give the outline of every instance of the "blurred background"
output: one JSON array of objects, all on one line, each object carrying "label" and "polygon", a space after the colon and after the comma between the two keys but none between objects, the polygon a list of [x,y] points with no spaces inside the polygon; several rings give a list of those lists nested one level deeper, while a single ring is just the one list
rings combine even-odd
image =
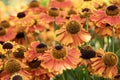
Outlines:
[{"label": "blurred background", "polygon": [[[27,8],[27,6],[29,3],[30,2],[33,0],[0,0],[0,19],[4,19],[8,17],[10,15],[15,16],[18,12],[23,11]],[[40,4],[43,6],[47,6],[47,2],[48,4],[49,0],[37,0],[39,3]]]},{"label": "blurred background", "polygon": [[[31,0],[0,0],[0,19],[2,19],[2,20],[6,18],[10,15],[14,16],[19,12],[25,10],[27,8],[27,4],[29,4],[29,2],[33,1]],[[37,0],[41,6],[48,7],[48,4],[50,0]],[[70,0],[74,3],[78,5],[75,6],[77,7],[81,6],[79,4],[81,0]],[[109,1],[112,1],[110,0],[98,0],[98,3],[100,1],[104,1],[104,2],[109,4]],[[114,0],[116,1],[118,0]]]}]

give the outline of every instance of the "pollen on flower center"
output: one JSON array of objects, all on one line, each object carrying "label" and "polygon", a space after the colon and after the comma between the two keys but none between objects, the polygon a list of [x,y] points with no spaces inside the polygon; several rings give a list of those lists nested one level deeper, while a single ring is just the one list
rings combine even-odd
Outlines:
[{"label": "pollen on flower center", "polygon": [[108,67],[112,67],[116,65],[117,65],[118,61],[118,56],[115,54],[111,52],[107,52],[103,57],[104,64]]},{"label": "pollen on flower center", "polygon": [[71,34],[75,34],[79,32],[80,30],[80,26],[78,22],[73,20],[69,22],[66,27],[67,32]]},{"label": "pollen on flower center", "polygon": [[65,58],[67,54],[66,51],[65,47],[64,47],[60,45],[58,46],[54,46],[56,47],[52,49],[52,56],[56,59],[61,59]]},{"label": "pollen on flower center", "polygon": [[20,63],[18,61],[11,59],[12,60],[8,60],[5,65],[4,69],[9,73],[13,73],[18,72],[21,68]]},{"label": "pollen on flower center", "polygon": [[47,49],[47,45],[43,43],[41,43],[37,45],[36,48],[37,53],[44,53]]},{"label": "pollen on flower center", "polygon": [[5,28],[0,26],[0,36],[2,36],[6,34],[6,32]]},{"label": "pollen on flower center", "polygon": [[109,6],[108,6],[106,10],[106,14],[109,16],[115,16],[115,15],[119,14],[119,10],[117,6],[113,5]]}]

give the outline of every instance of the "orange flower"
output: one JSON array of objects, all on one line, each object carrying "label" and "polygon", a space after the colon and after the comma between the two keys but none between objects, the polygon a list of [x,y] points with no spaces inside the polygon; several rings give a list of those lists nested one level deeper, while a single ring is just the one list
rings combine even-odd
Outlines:
[{"label": "orange flower", "polygon": [[[15,35],[14,41],[19,44],[26,46],[26,44],[29,45],[33,40],[34,42],[34,38],[32,34],[30,33],[26,33],[22,31],[23,32],[17,32],[16,37]],[[27,39],[27,43],[25,40],[25,35]]]},{"label": "orange flower", "polygon": [[112,36],[112,26],[110,24],[106,23],[98,22],[100,23],[96,24],[95,31],[97,34],[104,37],[105,36]]},{"label": "orange flower", "polygon": [[115,75],[113,80],[120,80],[120,74],[116,74],[118,75]]},{"label": "orange flower", "polygon": [[99,57],[93,58],[91,59],[92,63],[91,65],[93,70],[92,73],[93,74],[100,76],[102,76],[106,78],[112,78],[117,74],[118,68],[117,70],[118,59],[117,55],[112,52],[104,52],[104,50],[100,49],[96,52],[99,54]]},{"label": "orange flower", "polygon": [[33,32],[34,34],[35,30],[37,30],[41,32],[45,29],[45,27],[42,22],[36,19],[34,20],[34,24],[29,27],[28,28],[27,32],[32,34]]},{"label": "orange flower", "polygon": [[47,49],[47,45],[43,43],[38,42],[40,41],[35,41],[33,42],[32,42],[30,46],[28,51],[26,52],[25,56],[26,60],[30,62],[31,61],[38,58],[39,57],[41,57]]},{"label": "orange flower", "polygon": [[27,50],[25,47],[25,46],[17,44],[14,44],[16,45],[12,45],[14,46],[12,50],[12,53],[10,54],[10,58],[14,58],[24,63],[25,61],[25,54]]},{"label": "orange flower", "polygon": [[92,13],[89,8],[84,8],[82,11],[82,13],[78,15],[74,15],[70,18],[73,20],[77,20],[75,21],[81,22],[79,23],[83,25],[83,28],[86,24],[86,17],[88,17],[88,26],[89,30],[90,30],[94,29],[94,25],[92,20],[90,16],[91,16]]},{"label": "orange flower", "polygon": [[46,12],[48,10],[44,7],[40,6],[38,7],[25,9],[27,10],[24,12],[28,14],[29,13],[35,14],[39,14],[43,12]]},{"label": "orange flower", "polygon": [[64,71],[63,70],[69,69],[73,69],[77,67],[77,65],[79,62],[80,53],[79,52],[76,48],[72,48],[58,45],[59,46],[56,46],[47,51],[46,52],[42,57],[42,58],[40,59],[44,61],[40,64],[45,68],[46,68],[51,72],[55,72],[56,74],[60,74]]},{"label": "orange flower", "polygon": [[48,78],[52,77],[52,75],[51,77],[52,73],[49,73],[47,69],[44,69],[41,65],[41,58],[43,54],[44,54],[47,49],[47,46],[43,43],[42,43],[35,41],[36,42],[32,42],[30,47],[28,51],[27,51],[25,55],[26,61],[27,62],[25,62],[28,67],[27,71],[31,74],[32,74],[33,77],[31,78],[35,78],[40,79],[41,78],[42,80],[41,76],[44,75],[42,76],[46,76],[46,78]]},{"label": "orange flower", "polygon": [[7,61],[4,63],[4,69],[1,73],[0,78],[2,80],[7,80],[11,79],[14,74],[18,74],[25,75],[20,77],[27,79],[25,80],[30,80],[31,78],[31,74],[26,71],[25,69],[27,66],[19,61],[15,59],[11,59]]},{"label": "orange flower", "polygon": [[32,80],[50,80],[50,78],[54,77],[54,74],[49,72],[48,71],[48,70],[41,67],[40,68],[29,70],[28,72],[32,74]]},{"label": "orange flower", "polygon": [[69,0],[64,0],[63,2],[59,2],[55,0],[54,0],[50,3],[51,5],[51,7],[60,8],[68,8],[73,6],[72,2]]},{"label": "orange flower", "polygon": [[15,27],[3,28],[5,27],[0,27],[0,41],[6,42],[5,41],[13,40],[15,38],[16,34]]},{"label": "orange flower", "polygon": [[119,21],[120,21],[119,8],[115,5],[111,5],[107,7],[106,10],[107,11],[102,10],[98,10],[94,12],[92,16],[91,16],[93,21],[96,22],[105,22],[111,25],[111,26],[120,24]]},{"label": "orange flower", "polygon": [[56,37],[57,35],[56,40],[61,42],[62,43],[66,45],[71,45],[78,46],[86,42],[88,42],[91,38],[90,34],[81,27],[80,26],[78,22],[74,20],[70,21],[66,26],[67,27],[64,26],[59,30],[56,31]]},{"label": "orange flower", "polygon": [[40,36],[43,41],[44,42],[48,45],[51,46],[49,45],[53,45],[52,44],[55,40],[55,34],[53,28],[49,27],[51,28],[47,29],[41,33],[41,36]]},{"label": "orange flower", "polygon": [[96,10],[94,9],[98,7],[98,6],[103,4],[103,0],[71,0],[73,3],[76,9],[77,8],[79,12],[80,10],[85,8],[89,8],[93,10]]},{"label": "orange flower", "polygon": [[40,6],[38,1],[34,0],[32,0],[28,5],[28,9],[24,12],[29,13],[38,14],[42,12],[46,12],[47,10],[47,8]]},{"label": "orange flower", "polygon": [[22,29],[20,28],[31,26],[34,22],[35,15],[34,17],[32,14],[28,14],[24,12],[19,12],[16,17],[12,18],[12,23],[17,26],[17,30]]},{"label": "orange flower", "polygon": [[80,57],[80,61],[79,65],[82,65],[89,66],[91,63],[90,59],[95,58],[97,55],[93,48],[90,46],[85,46],[80,49],[81,56]]},{"label": "orange flower", "polygon": [[120,1],[118,0],[109,0],[110,3],[118,6],[119,8],[120,6]]},{"label": "orange flower", "polygon": [[120,38],[120,28],[116,28],[118,29],[115,29],[115,35],[119,40]]},{"label": "orange flower", "polygon": [[55,18],[50,16],[49,15],[45,13],[41,13],[39,16],[39,17],[43,23],[44,22],[46,24],[56,21],[56,24],[60,24],[66,21],[65,20],[65,19],[59,16]]}]

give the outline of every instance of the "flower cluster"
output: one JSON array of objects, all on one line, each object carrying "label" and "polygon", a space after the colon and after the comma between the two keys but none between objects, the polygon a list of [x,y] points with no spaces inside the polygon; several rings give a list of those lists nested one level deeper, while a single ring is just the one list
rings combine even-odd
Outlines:
[{"label": "flower cluster", "polygon": [[82,66],[86,66],[91,76],[97,75],[99,77],[107,78],[111,80],[119,80],[120,76],[119,75],[118,62],[119,64],[119,58],[118,54],[120,46],[116,44],[120,44],[120,6],[118,4],[111,0],[107,2],[99,0],[75,0],[77,1],[71,0],[49,0],[47,7],[41,6],[39,1],[34,0],[29,3],[24,10],[16,13],[16,16],[9,15],[9,17],[5,19],[0,18],[0,80],[46,80],[55,79],[57,75],[62,74],[65,70],[70,69],[68,70],[73,70],[78,67]]}]

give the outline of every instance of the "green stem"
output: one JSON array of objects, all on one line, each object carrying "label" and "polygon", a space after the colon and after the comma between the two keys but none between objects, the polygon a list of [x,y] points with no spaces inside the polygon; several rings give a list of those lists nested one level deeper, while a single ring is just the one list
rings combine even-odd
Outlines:
[{"label": "green stem", "polygon": [[54,31],[58,30],[59,28],[57,24],[56,23],[56,18],[54,16]]},{"label": "green stem", "polygon": [[62,74],[62,76],[63,80],[65,80],[64,74]]},{"label": "green stem", "polygon": [[[2,67],[0,68],[0,72],[1,74],[4,70],[4,66],[5,64],[4,62],[2,66],[1,64]],[[3,60],[2,59],[2,61],[3,61]]]},{"label": "green stem", "polygon": [[42,42],[42,39],[40,37],[40,31],[39,30],[35,30],[33,35],[35,40],[38,41]]},{"label": "green stem", "polygon": [[114,32],[114,25],[112,28],[112,50],[114,53],[114,35],[115,37]]},{"label": "green stem", "polygon": [[26,48],[28,49],[28,41],[27,36],[25,31],[24,30],[24,35]]},{"label": "green stem", "polygon": [[88,32],[88,16],[86,16],[86,29]]},{"label": "green stem", "polygon": [[53,0],[49,0],[50,7],[52,7],[52,3],[51,5],[52,1]]},{"label": "green stem", "polygon": [[7,51],[8,59],[9,61],[10,59],[10,51]]},{"label": "green stem", "polygon": [[109,42],[110,38],[108,35],[107,40],[107,50],[105,51],[109,51],[110,47],[110,40]]}]

